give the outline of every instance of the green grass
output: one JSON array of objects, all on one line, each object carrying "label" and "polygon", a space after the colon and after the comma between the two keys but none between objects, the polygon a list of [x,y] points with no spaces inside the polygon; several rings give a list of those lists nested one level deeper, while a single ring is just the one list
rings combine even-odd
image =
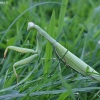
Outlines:
[{"label": "green grass", "polygon": [[[73,53],[100,73],[100,46],[98,42],[100,38],[100,1],[88,0],[62,0],[64,1],[58,0],[19,0],[17,1],[9,0],[7,4],[0,4],[0,57],[0,61],[2,60],[4,51],[6,47],[10,45],[14,45],[20,47],[35,49],[36,47],[36,30],[31,31],[27,33],[27,25],[29,21],[32,21],[38,25],[46,31],[55,39],[70,51]],[[13,71],[12,67],[14,63],[31,55],[32,54],[22,54],[12,50],[9,51],[5,60],[0,66],[0,100],[6,100],[7,97],[10,100],[99,100],[100,98],[100,91],[99,93],[100,87],[100,83],[95,80],[90,78],[91,77],[84,76],[80,74],[64,64],[56,55],[54,50],[48,41],[43,38],[41,44],[42,48],[40,56],[32,62],[28,64],[16,67],[16,70],[19,76],[19,82],[20,83],[16,84],[16,78]]]}]

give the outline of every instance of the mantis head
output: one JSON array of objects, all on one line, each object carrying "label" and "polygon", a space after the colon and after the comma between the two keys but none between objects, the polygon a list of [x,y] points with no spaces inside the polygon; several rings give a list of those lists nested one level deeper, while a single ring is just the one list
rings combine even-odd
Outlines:
[{"label": "mantis head", "polygon": [[32,30],[30,29],[34,28],[34,24],[35,25],[33,22],[29,22],[28,24],[27,31]]}]

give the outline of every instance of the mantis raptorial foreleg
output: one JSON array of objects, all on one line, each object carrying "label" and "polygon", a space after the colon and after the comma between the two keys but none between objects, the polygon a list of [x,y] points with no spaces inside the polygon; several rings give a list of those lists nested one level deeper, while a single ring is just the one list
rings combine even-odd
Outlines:
[{"label": "mantis raptorial foreleg", "polygon": [[14,50],[22,53],[36,53],[38,52],[31,49],[24,48],[13,46],[8,46],[5,51],[4,53],[4,57],[6,57],[6,52],[7,54],[8,49]]},{"label": "mantis raptorial foreleg", "polygon": [[33,60],[39,55],[37,54],[35,54],[29,57],[19,61],[15,63],[14,62],[13,69],[14,73],[17,79],[17,84],[18,82],[18,75],[16,71],[15,67],[19,65],[27,64],[31,62]]},{"label": "mantis raptorial foreleg", "polygon": [[[33,55],[24,59],[19,61],[15,63],[14,62],[13,69],[14,73],[17,79],[17,84],[18,82],[18,75],[15,68],[16,66],[25,64],[29,63],[33,60],[40,54],[41,50],[41,44],[40,46],[41,42],[41,35],[40,37],[37,33],[37,45],[36,50],[25,48],[23,48],[15,46],[9,46],[5,49],[4,56],[5,59],[8,49],[14,50],[22,53],[32,53]],[[5,60],[3,59],[1,63]]]},{"label": "mantis raptorial foreleg", "polygon": [[[6,49],[4,53],[4,59],[6,57],[6,53],[7,53],[8,49],[15,50],[15,51],[21,52],[21,53],[33,53],[35,55],[33,55],[29,57],[22,60],[21,60],[15,63],[14,63],[14,65],[13,65],[13,70],[16,77],[17,78],[17,83],[18,83],[18,74],[17,73],[15,67],[19,65],[23,65],[23,64],[26,64],[30,62],[33,60],[38,56],[38,52],[37,49],[35,51],[31,49],[27,49],[27,48],[16,47],[16,46],[8,46]],[[35,53],[35,54],[34,53]],[[37,54],[36,54],[37,53]]]},{"label": "mantis raptorial foreleg", "polygon": [[[26,64],[30,62],[38,56],[38,54],[35,54],[27,58],[22,60],[15,63],[14,63],[13,67],[14,73],[17,79],[17,83],[18,81],[18,75],[16,71],[15,66]],[[23,53],[37,53],[38,51],[37,50],[35,51],[31,49],[24,48],[13,46],[8,46],[5,51],[4,54],[4,59],[6,56],[6,52],[7,54],[8,49],[10,49]]]}]

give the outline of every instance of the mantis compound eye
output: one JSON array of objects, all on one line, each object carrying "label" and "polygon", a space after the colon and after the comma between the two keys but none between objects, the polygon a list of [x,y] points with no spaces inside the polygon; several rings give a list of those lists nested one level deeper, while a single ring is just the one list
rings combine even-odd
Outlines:
[{"label": "mantis compound eye", "polygon": [[30,29],[34,28],[34,24],[35,25],[33,22],[29,22],[28,24],[27,31],[32,30]]}]

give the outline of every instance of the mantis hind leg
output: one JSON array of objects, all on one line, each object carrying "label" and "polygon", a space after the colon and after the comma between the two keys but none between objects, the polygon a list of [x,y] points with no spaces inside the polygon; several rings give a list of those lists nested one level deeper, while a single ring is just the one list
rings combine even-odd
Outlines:
[{"label": "mantis hind leg", "polygon": [[13,69],[14,73],[17,79],[17,84],[18,82],[18,75],[15,68],[16,66],[25,64],[29,63],[33,60],[39,55],[37,54],[35,54],[31,56],[19,61],[15,63],[14,62]]}]

